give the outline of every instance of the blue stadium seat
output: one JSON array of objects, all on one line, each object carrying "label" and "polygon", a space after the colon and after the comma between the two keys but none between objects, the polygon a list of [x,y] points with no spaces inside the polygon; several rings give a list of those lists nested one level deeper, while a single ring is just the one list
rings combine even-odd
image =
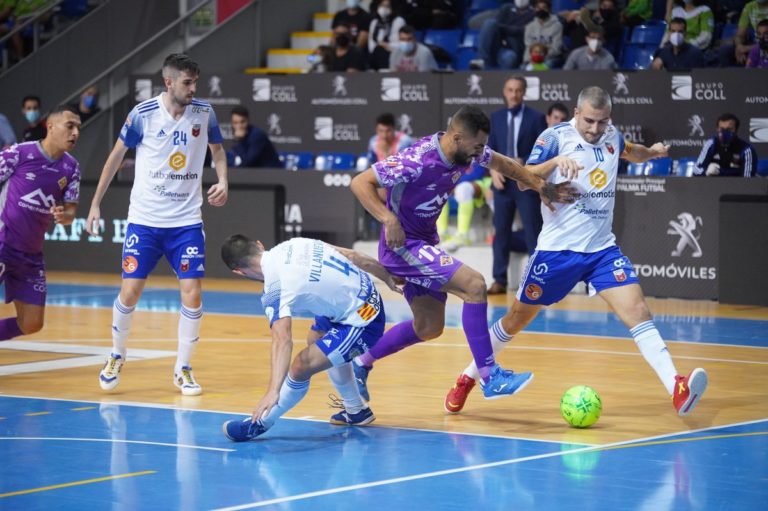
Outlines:
[{"label": "blue stadium seat", "polygon": [[733,23],[723,25],[722,32],[720,38],[723,42],[724,41],[731,39],[734,37],[738,29],[738,25]]},{"label": "blue stadium seat", "polygon": [[644,173],[645,175],[666,176],[670,175],[672,171],[672,158],[657,158],[649,161],[645,163]]},{"label": "blue stadium seat", "polygon": [[654,56],[653,55],[658,47],[654,45],[630,44],[632,43],[625,45],[620,65],[621,69],[633,70],[634,69],[649,69]]},{"label": "blue stadium seat", "polygon": [[429,44],[443,48],[448,53],[453,56],[457,52],[461,38],[461,30],[457,29],[440,30],[434,29],[429,29],[425,32],[424,43]]},{"label": "blue stadium seat", "polygon": [[666,23],[662,21],[657,23],[650,23],[634,27],[630,41],[631,43],[659,45],[663,37],[666,30]]},{"label": "blue stadium seat", "polygon": [[627,174],[631,176],[639,176],[644,175],[644,163],[629,163],[627,170]]},{"label": "blue stadium seat", "polygon": [[681,158],[675,161],[675,167],[676,165],[675,175],[682,177],[691,177],[694,175],[694,171],[696,163],[696,158]]},{"label": "blue stadium seat", "polygon": [[759,159],[758,161],[757,170],[757,174],[760,176],[764,176],[764,177],[768,176],[768,159]]},{"label": "blue stadium seat", "polygon": [[479,30],[465,30],[460,46],[463,48],[478,48],[478,44]]},{"label": "blue stadium seat", "polygon": [[584,0],[553,0],[551,3],[551,11],[554,13],[558,13],[564,11],[580,10],[584,6],[585,2]]},{"label": "blue stadium seat", "polygon": [[285,169],[290,170],[299,170],[312,169],[314,166],[314,155],[310,152],[280,152],[279,157],[284,166]]},{"label": "blue stadium seat", "polygon": [[460,47],[454,61],[454,68],[457,70],[470,70],[470,61],[477,58],[477,52],[475,48],[467,47]]},{"label": "blue stadium seat", "polygon": [[325,152],[323,153],[317,153],[315,160],[315,169],[320,170],[352,170],[356,168],[357,155],[349,153]]},{"label": "blue stadium seat", "polygon": [[468,13],[466,17],[469,18],[481,12],[492,9],[497,9],[499,6],[499,0],[471,0],[469,3],[469,7],[466,12]]}]

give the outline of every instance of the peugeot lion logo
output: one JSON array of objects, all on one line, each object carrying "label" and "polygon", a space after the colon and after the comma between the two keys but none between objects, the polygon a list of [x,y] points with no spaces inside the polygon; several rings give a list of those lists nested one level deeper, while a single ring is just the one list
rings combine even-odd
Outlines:
[{"label": "peugeot lion logo", "polygon": [[337,76],[332,79],[333,93],[334,96],[347,96],[346,82],[346,78],[342,76]]},{"label": "peugeot lion logo", "polygon": [[268,133],[271,135],[282,135],[282,130],[280,126],[280,122],[281,118],[277,114],[273,113],[268,116],[267,120],[268,128]]},{"label": "peugeot lion logo", "polygon": [[620,94],[628,95],[629,91],[627,85],[628,78],[626,74],[622,73],[618,73],[613,76],[614,94]]},{"label": "peugeot lion logo", "polygon": [[686,211],[677,216],[678,221],[672,220],[669,223],[670,228],[667,230],[667,234],[681,236],[676,247],[670,254],[674,257],[680,257],[683,253],[686,247],[690,247],[693,253],[690,255],[695,258],[702,257],[703,253],[698,241],[701,236],[696,233],[697,225],[702,225],[702,220],[700,216],[695,217]]},{"label": "peugeot lion logo", "polygon": [[469,87],[468,95],[483,95],[482,89],[480,85],[482,78],[481,76],[475,74],[471,74],[467,80],[467,84]]},{"label": "peugeot lion logo", "polygon": [[694,114],[689,118],[688,123],[690,130],[689,136],[695,136],[704,137],[705,135],[703,127],[704,118],[697,114]]},{"label": "peugeot lion logo", "polygon": [[411,126],[412,118],[407,114],[401,114],[398,118],[398,127],[400,131],[408,135],[412,135],[413,131]]},{"label": "peugeot lion logo", "polygon": [[218,97],[222,96],[221,83],[221,79],[217,76],[213,75],[215,76],[211,76],[208,83],[210,96]]}]

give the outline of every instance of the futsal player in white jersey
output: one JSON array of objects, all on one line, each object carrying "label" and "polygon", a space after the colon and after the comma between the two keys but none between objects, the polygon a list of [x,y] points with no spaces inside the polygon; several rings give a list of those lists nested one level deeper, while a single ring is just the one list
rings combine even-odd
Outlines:
[{"label": "futsal player in white jersey", "polygon": [[[504,317],[492,325],[490,331],[494,352],[498,351],[534,319],[542,307],[561,301],[578,282],[586,282],[591,295],[599,294],[628,328],[644,358],[656,372],[668,392],[679,415],[684,416],[691,412],[707,387],[708,379],[704,369],[696,368],[686,377],[679,375],[664,342],[654,324],[635,271],[629,259],[621,253],[611,229],[613,217],[617,171],[620,157],[634,163],[667,156],[668,147],[658,142],[650,147],[626,142],[621,134],[611,123],[611,100],[609,95],[600,87],[588,87],[581,91],[573,119],[546,130],[539,136],[525,168],[555,183],[570,180],[581,196],[572,204],[556,204],[554,212],[542,207],[543,227],[538,239],[536,251],[531,258],[512,307]],[[478,377],[477,370],[473,362],[464,371],[445,398],[445,409],[455,414],[461,410]]]},{"label": "futsal player in white jersey", "polygon": [[135,176],[130,200],[128,223],[122,256],[122,283],[120,292],[113,305],[112,351],[99,375],[101,389],[110,390],[117,386],[121,369],[126,360],[126,346],[133,313],[144,288],[147,278],[161,257],[166,258],[179,279],[181,303],[178,331],[178,352],[174,370],[173,382],[184,395],[199,395],[203,391],[192,373],[191,360],[198,339],[202,315],[201,284],[205,268],[205,247],[201,209],[203,167],[206,150],[209,146],[219,181],[208,189],[207,200],[213,206],[222,206],[227,202],[228,190],[226,156],[221,144],[222,138],[214,112],[209,104],[194,99],[199,72],[197,63],[184,54],[171,54],[165,59],[162,70],[166,91],[137,105],[130,113],[104,166],[91,206],[87,221],[87,232],[96,235],[100,228],[100,204],[128,149],[136,148]]},{"label": "futsal player in white jersey", "polygon": [[[342,398],[344,410],[332,416],[330,422],[339,425],[365,425],[376,419],[368,405],[362,401],[350,361],[374,346],[384,332],[385,314],[381,298],[368,272],[383,280],[392,290],[401,293],[393,278],[376,260],[348,249],[335,247],[318,240],[294,238],[266,251],[263,245],[242,235],[233,235],[222,245],[222,257],[226,265],[234,272],[247,278],[265,282],[261,301],[272,332],[271,377],[267,391],[256,406],[251,417],[227,421],[223,427],[225,435],[233,441],[252,440],[272,427],[278,418],[295,406],[307,393],[312,375],[325,370]],[[293,347],[291,318],[301,312],[315,315],[315,321],[309,333],[306,347],[290,362]]]}]

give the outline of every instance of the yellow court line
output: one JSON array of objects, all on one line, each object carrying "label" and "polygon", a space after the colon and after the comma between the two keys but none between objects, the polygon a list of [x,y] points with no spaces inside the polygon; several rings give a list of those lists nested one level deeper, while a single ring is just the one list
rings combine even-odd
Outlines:
[{"label": "yellow court line", "polygon": [[97,407],[93,406],[85,406],[87,407],[82,407],[72,408],[69,410],[74,411],[82,411],[94,409]]},{"label": "yellow court line", "polygon": [[23,414],[26,416],[37,416],[50,414],[53,412],[47,411],[44,411],[40,412],[36,412]]},{"label": "yellow court line", "polygon": [[22,490],[8,493],[0,494],[0,498],[10,497],[15,496],[63,488],[99,482],[137,476],[147,475],[157,473],[153,470],[148,470],[146,471],[136,472],[103,477],[60,484],[25,490]]},{"label": "yellow court line", "polygon": [[[647,446],[660,445],[685,442],[689,442],[705,440],[714,440],[730,438],[753,436],[764,435],[768,435],[768,431],[756,432],[741,433],[722,435],[715,435],[700,437],[654,441],[635,443],[606,447],[597,447],[585,450],[579,449],[578,454],[588,451],[602,451],[623,449]],[[563,454],[569,454],[567,450]]]}]

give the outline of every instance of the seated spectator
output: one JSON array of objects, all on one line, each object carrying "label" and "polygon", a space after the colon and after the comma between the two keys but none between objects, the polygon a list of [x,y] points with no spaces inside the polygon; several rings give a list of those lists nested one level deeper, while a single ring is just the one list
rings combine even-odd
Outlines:
[{"label": "seated spectator", "polygon": [[[713,12],[716,24],[722,24],[737,23],[745,5],[748,0],[719,0],[712,3]],[[672,2],[672,0],[668,0],[668,2]]]},{"label": "seated spectator", "polygon": [[361,51],[365,52],[367,47],[368,37],[368,32],[371,22],[371,17],[369,13],[360,6],[360,0],[346,0],[346,8],[342,9],[336,13],[332,21],[332,28],[335,32],[336,27],[343,24],[347,26],[352,44],[357,46]]},{"label": "seated spectator", "polygon": [[547,48],[547,56],[546,63],[549,68],[555,68],[560,66],[562,62],[562,25],[557,17],[551,14],[551,5],[550,0],[538,0],[534,3],[535,19],[525,26],[524,39],[526,50],[524,60],[526,64],[530,61],[530,54],[531,46],[536,43],[543,43]]},{"label": "seated spectator", "polygon": [[41,113],[41,101],[39,97],[32,95],[28,95],[23,98],[22,103],[22,114],[26,119],[28,124],[23,131],[21,139],[24,142],[41,140],[46,137],[47,132],[46,119]]},{"label": "seated spectator", "polygon": [[[49,0],[25,0],[21,1],[5,0],[0,3],[0,21],[4,28],[0,32],[0,36],[12,31],[14,28],[22,25],[35,15],[37,11],[45,7]],[[12,49],[11,60],[15,61],[20,60],[29,53],[32,40],[27,30],[22,30],[14,33],[10,40]],[[45,19],[40,21],[48,21],[51,17],[46,14]]]},{"label": "seated spectator", "polygon": [[11,125],[8,119],[4,114],[0,114],[0,150],[3,150],[12,145],[16,143],[16,138]]},{"label": "seated spectator", "polygon": [[309,73],[319,73],[329,71],[332,65],[334,48],[328,45],[320,45],[315,49],[313,53],[307,56],[310,66]]},{"label": "seated spectator", "polygon": [[745,65],[747,58],[755,43],[750,41],[749,34],[750,28],[757,34],[757,27],[760,21],[768,18],[768,0],[753,0],[745,5],[740,17],[739,18],[737,31],[733,41],[720,47],[719,55],[721,67],[737,65]]},{"label": "seated spectator", "polygon": [[366,65],[365,58],[362,51],[352,43],[349,28],[346,24],[339,24],[333,29],[334,33],[334,44],[330,64],[329,71],[337,72],[352,71],[362,71],[366,69]]},{"label": "seated spectator", "polygon": [[[711,45],[714,27],[714,16],[712,11],[704,2],[704,0],[675,0],[675,5],[666,18],[670,20],[677,18],[681,18],[686,20],[686,31],[684,40],[702,50],[706,50]],[[665,34],[660,46],[663,46],[669,39],[670,32],[668,28]]]},{"label": "seated spectator", "polygon": [[534,20],[534,10],[530,5],[529,0],[515,0],[514,3],[503,4],[498,10],[495,18],[486,20],[483,24],[478,35],[478,60],[473,63],[473,67],[489,69],[516,69],[520,67],[525,51],[524,34],[526,25]]},{"label": "seated spectator", "polygon": [[756,34],[756,40],[757,42],[748,55],[746,66],[748,68],[768,68],[768,19],[764,19],[758,23]]},{"label": "seated spectator", "polygon": [[586,40],[588,33],[598,27],[603,29],[604,35],[604,47],[616,57],[621,46],[622,30],[620,19],[620,15],[614,0],[601,0],[598,5],[599,9],[593,10],[582,8],[579,12],[578,23],[568,31],[563,34],[570,36],[570,48],[577,48],[587,44]]},{"label": "seated spectator", "polygon": [[653,5],[652,0],[629,0],[627,7],[621,12],[621,20],[623,24],[632,27],[645,23],[652,17]]},{"label": "seated spectator", "polygon": [[589,32],[586,45],[575,49],[571,52],[567,59],[563,69],[568,70],[612,70],[617,67],[613,55],[604,48],[603,30],[599,27],[595,27],[595,29]]},{"label": "seated spectator", "polygon": [[525,71],[544,71],[550,69],[546,62],[548,51],[547,46],[542,43],[535,43],[530,47],[529,61],[524,68]]},{"label": "seated spectator", "polygon": [[235,143],[227,153],[227,158],[229,166],[251,168],[255,167],[282,168],[278,154],[265,132],[249,123],[249,112],[245,107],[237,106],[231,110],[231,122]]},{"label": "seated spectator", "polygon": [[385,69],[389,67],[389,58],[394,44],[397,44],[399,31],[405,24],[405,20],[400,16],[393,9],[391,0],[381,0],[377,8],[376,13],[371,22],[368,41],[369,67],[374,70]]},{"label": "seated spectator", "polygon": [[717,133],[705,143],[694,168],[694,176],[733,176],[754,177],[758,160],[757,153],[750,143],[738,137],[737,133],[740,123],[738,118],[734,114],[726,113],[720,116],[717,121]]},{"label": "seated spectator", "polygon": [[653,69],[658,70],[662,69],[671,70],[688,69],[705,67],[705,62],[703,53],[699,48],[684,41],[686,30],[686,21],[681,18],[675,18],[670,21],[669,28],[670,34],[668,43],[656,51],[652,65]]},{"label": "seated spectator", "polygon": [[376,120],[375,135],[370,138],[368,146],[369,160],[371,164],[385,159],[396,154],[402,150],[412,145],[413,139],[402,131],[396,131],[396,125],[394,115],[390,113],[385,113],[378,116]]},{"label": "seated spectator", "polygon": [[461,0],[403,0],[401,10],[402,14],[405,19],[407,24],[413,26],[416,30],[437,29],[450,29],[458,27],[460,16],[460,8]]},{"label": "seated spectator", "polygon": [[569,118],[569,113],[567,107],[561,103],[557,102],[552,104],[549,108],[545,117],[547,125],[550,128],[568,120]]},{"label": "seated spectator", "polygon": [[416,40],[414,28],[408,25],[404,25],[399,32],[399,43],[393,50],[390,56],[389,69],[395,71],[429,71],[438,69],[437,63],[430,49],[425,45]]},{"label": "seated spectator", "polygon": [[487,20],[497,19],[502,4],[507,4],[524,3],[528,5],[528,0],[500,0],[499,7],[484,10],[472,15],[467,22],[467,29],[472,30],[479,31]]},{"label": "seated spectator", "polygon": [[98,106],[99,92],[97,86],[90,86],[83,91],[77,104],[72,105],[75,110],[79,113],[81,121],[84,125],[89,118],[90,118],[100,111],[100,107]]}]

